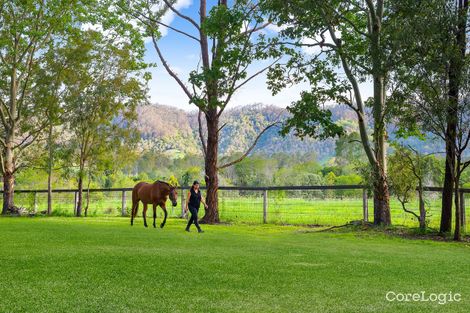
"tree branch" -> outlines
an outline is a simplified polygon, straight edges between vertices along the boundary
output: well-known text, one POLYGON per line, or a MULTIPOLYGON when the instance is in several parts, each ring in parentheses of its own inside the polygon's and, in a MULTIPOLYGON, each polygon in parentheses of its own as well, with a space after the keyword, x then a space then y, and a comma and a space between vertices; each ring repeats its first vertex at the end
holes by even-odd
MULTIPOLYGON (((228 94, 223 106, 224 107, 228 104, 232 97, 235 92, 253 79, 255 78, 270 68, 275 64, 282 58, 280 57, 273 62, 267 66, 258 71, 249 77, 237 86, 233 87, 229 94, 228 94)), ((219 117, 222 114, 223 110, 222 110, 218 113, 219 117)))
POLYGON ((265 29, 265 28, 273 23, 270 22, 266 22, 266 23, 259 26, 256 26, 241 33, 240 32, 240 36, 243 36, 248 34, 250 35, 255 32, 265 29))
POLYGON ((198 125, 199 135, 203 151, 204 156, 206 156, 207 152, 207 146, 205 142, 202 126, 202 118, 201 120, 202 111, 203 110, 199 109, 198 116, 198 125))
POLYGON ((202 30, 201 29, 199 25, 192 19, 188 16, 184 15, 174 8, 172 4, 167 0, 163 0, 165 3, 170 9, 172 11, 177 15, 182 18, 188 21, 195 26, 198 31, 202 30))
POLYGON ((257 143, 261 137, 266 131, 275 126, 279 124, 280 124, 280 122, 276 122, 269 125, 261 131, 255 139, 253 143, 245 153, 239 158, 235 160, 218 167, 219 170, 222 169, 229 167, 235 164, 240 162, 249 155, 249 154, 255 147, 257 143))
POLYGON ((166 60, 163 56, 160 50, 156 41, 154 33, 152 31, 152 41, 155 48, 159 57, 159 58, 169 75, 175 79, 175 80, 183 90, 190 100, 192 100, 194 96, 190 93, 188 89, 181 80, 176 74, 169 66, 166 60))
POLYGON ((402 208, 404 211, 404 212, 414 215, 418 220, 419 222, 420 218, 415 212, 414 212, 407 209, 406 208, 405 204, 405 200, 401 200, 399 199, 400 204, 401 202, 402 208))

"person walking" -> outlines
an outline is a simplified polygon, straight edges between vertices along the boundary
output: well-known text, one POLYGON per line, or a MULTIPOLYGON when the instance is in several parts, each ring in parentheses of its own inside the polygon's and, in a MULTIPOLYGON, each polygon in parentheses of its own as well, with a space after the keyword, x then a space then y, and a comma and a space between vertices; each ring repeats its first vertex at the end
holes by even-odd
POLYGON ((207 205, 203 198, 200 190, 200 186, 198 181, 194 181, 188 193, 187 197, 188 201, 186 203, 185 214, 189 209, 191 216, 188 222, 186 229, 187 232, 190 232, 190 226, 194 223, 200 234, 204 231, 200 227, 198 221, 198 213, 200 206, 201 201, 207 209, 207 205))

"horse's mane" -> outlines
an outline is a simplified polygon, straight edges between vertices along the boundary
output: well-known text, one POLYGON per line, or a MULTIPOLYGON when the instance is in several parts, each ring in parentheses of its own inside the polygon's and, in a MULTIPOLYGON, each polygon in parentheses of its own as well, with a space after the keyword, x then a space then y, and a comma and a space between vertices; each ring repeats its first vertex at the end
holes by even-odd
POLYGON ((172 187, 169 183, 159 180, 158 180, 154 183, 161 183, 166 185, 170 187, 171 188, 172 187))

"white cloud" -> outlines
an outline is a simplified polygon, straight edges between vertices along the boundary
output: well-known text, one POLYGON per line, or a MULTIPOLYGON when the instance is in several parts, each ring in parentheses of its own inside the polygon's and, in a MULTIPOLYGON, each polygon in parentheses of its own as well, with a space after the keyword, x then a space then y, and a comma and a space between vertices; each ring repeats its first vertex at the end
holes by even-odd
MULTIPOLYGON (((192 5, 192 0, 179 0, 172 6, 177 10, 179 10, 187 8, 192 5)), ((173 21, 174 20, 176 15, 173 11, 169 10, 168 11, 163 17, 162 16, 161 22, 167 25, 170 25, 173 21)), ((160 30, 162 37, 166 36, 168 34, 168 30, 167 28, 162 26, 160 30)))
POLYGON ((283 30, 287 28, 287 25, 283 25, 279 26, 276 25, 271 23, 272 24, 269 24, 266 28, 266 29, 276 33, 278 33, 283 30))

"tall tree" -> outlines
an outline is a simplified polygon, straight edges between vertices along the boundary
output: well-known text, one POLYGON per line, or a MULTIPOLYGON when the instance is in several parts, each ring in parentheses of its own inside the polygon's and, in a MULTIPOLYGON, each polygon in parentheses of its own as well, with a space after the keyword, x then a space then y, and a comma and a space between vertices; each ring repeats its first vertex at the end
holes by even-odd
POLYGON ((76 37, 67 50, 76 60, 74 67, 74 72, 65 82, 66 93, 65 102, 67 112, 67 129, 71 136, 69 143, 71 151, 72 161, 77 167, 78 194, 76 215, 81 217, 83 202, 83 184, 87 174, 102 160, 102 156, 106 154, 106 160, 114 160, 128 146, 132 147, 138 140, 135 135, 135 125, 132 121, 136 119, 136 106, 145 102, 146 98, 145 80, 146 76, 142 71, 144 67, 127 42, 118 40, 114 37, 108 37, 99 32, 89 30, 76 37))
POLYGON ((391 225, 388 182, 387 177, 387 134, 386 127, 389 120, 390 105, 387 101, 386 91, 390 89, 388 83, 389 74, 397 63, 396 54, 398 43, 393 40, 393 29, 396 22, 390 12, 391 1, 377 0, 319 1, 289 1, 267 0, 265 5, 272 18, 282 29, 280 33, 285 47, 292 47, 289 52, 291 57, 285 66, 274 67, 270 74, 272 91, 276 92, 292 83, 307 81, 310 85, 310 90, 302 93, 299 101, 293 103, 288 109, 292 115, 285 125, 284 133, 294 129, 299 136, 309 136, 323 138, 343 134, 342 128, 331 120, 331 113, 328 108, 329 103, 345 104, 356 113, 361 143, 373 172, 374 210, 374 224, 391 225), (364 100, 365 96, 361 84, 372 84, 373 94, 369 101, 364 100), (371 140, 368 135, 369 118, 373 127, 371 140), (367 106, 372 110, 370 116, 367 106))
POLYGON ((449 40, 448 43, 460 52, 455 54, 449 59, 448 74, 448 94, 449 100, 446 131, 446 167, 444 184, 444 188, 442 196, 442 207, 440 231, 443 233, 450 232, 452 223, 452 214, 453 174, 452 174, 456 166, 456 158, 454 144, 457 139, 458 107, 463 61, 467 53, 466 48, 467 37, 468 7, 468 0, 452 0, 441 7, 445 10, 451 9, 457 14, 453 14, 456 28, 448 29, 449 40))
POLYGON ((32 91, 32 98, 35 104, 45 108, 43 117, 44 121, 44 138, 46 142, 44 151, 47 151, 42 156, 41 168, 47 172, 47 214, 51 214, 52 210, 52 179, 54 167, 58 156, 58 146, 57 142, 58 132, 57 128, 64 122, 63 98, 64 90, 64 81, 69 71, 69 76, 71 70, 68 66, 71 60, 63 57, 60 53, 61 45, 67 41, 57 40, 55 42, 51 42, 47 50, 44 54, 44 61, 38 69, 35 88, 32 91))
POLYGON ((1 1, 0 7, 0 124, 2 131, 0 143, 1 169, 3 177, 3 214, 14 205, 13 198, 14 194, 15 172, 21 167, 20 158, 25 149, 36 140, 45 126, 42 119, 44 108, 32 101, 31 90, 35 88, 37 71, 44 59, 44 50, 50 42, 73 27, 86 10, 86 4, 81 1, 70 0, 66 1, 54 0, 50 1, 40 0, 35 0, 15 1, 1 1))
POLYGON ((199 134, 205 162, 206 201, 208 205, 201 222, 212 223, 219 223, 218 204, 218 171, 240 161, 249 154, 262 134, 275 124, 268 125, 253 141, 253 145, 239 158, 226 164, 219 164, 218 155, 219 136, 221 128, 220 121, 221 115, 229 104, 235 93, 253 79, 263 73, 279 60, 280 52, 269 54, 272 46, 267 43, 271 40, 259 32, 269 25, 260 11, 258 3, 247 0, 237 0, 230 4, 225 0, 219 1, 210 8, 207 0, 199 0, 198 20, 182 13, 175 6, 176 1, 167 0, 159 1, 147 1, 135 0, 119 2, 120 13, 137 21, 138 26, 143 28, 145 35, 150 36, 157 55, 168 74, 177 82, 188 98, 190 103, 196 106, 199 111, 199 134), (189 80, 186 84, 171 67, 159 44, 159 31, 162 27, 181 35, 195 45, 200 51, 200 62, 189 74, 189 80), (178 18, 190 25, 191 30, 185 31, 164 23, 161 17, 168 12, 172 12, 178 18), (250 65, 257 59, 270 59, 267 65, 260 69, 251 69, 250 65))
POLYGON ((452 230, 452 205, 454 201, 456 214, 454 238, 460 239, 460 203, 459 194, 460 177, 463 171, 467 167, 464 154, 468 144, 469 113, 468 109, 469 87, 469 55, 467 48, 469 20, 468 15, 468 0, 435 0, 426 2, 409 2, 403 7, 398 7, 398 12, 404 16, 401 31, 397 32, 405 44, 404 53, 410 56, 397 73, 395 80, 400 81, 399 92, 395 93, 402 125, 413 133, 417 125, 422 132, 430 132, 445 142, 446 148, 446 160, 440 231, 445 234, 452 230))

